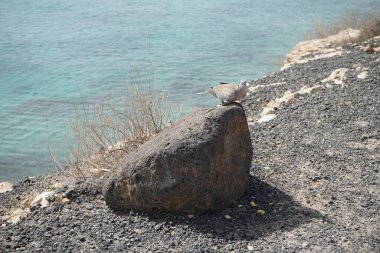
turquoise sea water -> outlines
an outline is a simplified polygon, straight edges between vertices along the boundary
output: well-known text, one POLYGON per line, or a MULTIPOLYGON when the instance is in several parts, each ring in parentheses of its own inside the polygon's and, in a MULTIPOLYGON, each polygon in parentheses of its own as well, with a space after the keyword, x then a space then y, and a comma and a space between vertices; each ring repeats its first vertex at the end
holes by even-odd
POLYGON ((132 67, 138 63, 143 73, 150 61, 154 68, 154 81, 156 89, 169 90, 172 100, 183 103, 185 110, 219 102, 210 96, 201 96, 194 94, 219 81, 238 81, 242 78, 254 79, 277 69, 277 63, 302 37, 304 33, 310 31, 314 21, 332 22, 348 9, 356 10, 361 14, 380 7, 380 0, 274 0, 263 1, 255 0, 200 0, 184 1, 110 0, 106 1, 94 0, 0 0, 0 181, 14 181, 29 175, 39 175, 53 168, 48 149, 49 145, 58 157, 63 155, 62 145, 67 139, 67 129, 75 105, 86 103, 101 96, 119 97, 125 94, 132 67))

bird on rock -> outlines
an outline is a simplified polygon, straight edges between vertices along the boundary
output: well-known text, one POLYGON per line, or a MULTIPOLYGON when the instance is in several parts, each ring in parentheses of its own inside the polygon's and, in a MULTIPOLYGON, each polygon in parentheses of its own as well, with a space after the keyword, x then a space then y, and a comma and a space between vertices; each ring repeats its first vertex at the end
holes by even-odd
POLYGON ((241 99, 245 97, 247 93, 248 89, 247 85, 248 83, 246 80, 242 79, 239 84, 220 82, 220 85, 213 87, 211 87, 208 91, 209 93, 218 98, 222 101, 222 105, 227 105, 233 102, 241 99))

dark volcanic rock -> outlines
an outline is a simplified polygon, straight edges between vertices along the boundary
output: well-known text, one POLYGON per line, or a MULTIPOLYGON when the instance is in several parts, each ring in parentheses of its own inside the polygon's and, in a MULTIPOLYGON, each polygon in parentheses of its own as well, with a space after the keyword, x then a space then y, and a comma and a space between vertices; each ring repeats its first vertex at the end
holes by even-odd
POLYGON ((166 129, 161 133, 153 138, 127 157, 116 171, 110 177, 104 186, 104 198, 109 207, 119 210, 128 209, 149 211, 163 211, 192 213, 210 210, 219 210, 230 205, 243 195, 246 189, 252 154, 252 146, 244 109, 236 105, 207 109, 201 109, 196 111, 180 121, 175 125, 166 129))

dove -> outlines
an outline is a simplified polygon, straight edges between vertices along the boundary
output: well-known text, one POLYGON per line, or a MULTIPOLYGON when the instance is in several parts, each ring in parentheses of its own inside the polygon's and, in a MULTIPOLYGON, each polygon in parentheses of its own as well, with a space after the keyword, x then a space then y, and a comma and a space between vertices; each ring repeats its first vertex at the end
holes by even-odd
POLYGON ((218 98, 222 101, 222 105, 226 105, 238 100, 244 98, 247 93, 248 89, 247 85, 248 83, 246 80, 242 79, 239 84, 235 84, 229 83, 220 82, 220 85, 213 87, 211 87, 208 91, 210 94, 218 98))

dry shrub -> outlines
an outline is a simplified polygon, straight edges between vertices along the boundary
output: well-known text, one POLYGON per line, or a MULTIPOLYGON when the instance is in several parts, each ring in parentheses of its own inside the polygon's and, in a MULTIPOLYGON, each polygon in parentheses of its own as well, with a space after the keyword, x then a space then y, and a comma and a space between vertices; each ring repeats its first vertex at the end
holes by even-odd
POLYGON ((142 83, 140 80, 137 69, 131 81, 128 85, 128 93, 120 104, 111 100, 103 98, 89 106, 83 106, 83 108, 76 109, 76 118, 72 122, 70 127, 72 131, 75 142, 74 147, 70 148, 68 152, 64 163, 70 168, 66 172, 75 177, 81 177, 85 179, 97 179, 102 177, 105 173, 109 171, 127 154, 135 149, 150 138, 160 132, 178 118, 180 113, 178 107, 174 110, 173 103, 168 101, 166 92, 158 92, 153 89, 153 82, 150 77, 142 83))
POLYGON ((362 33, 358 41, 351 41, 354 42, 359 42, 380 35, 380 11, 371 13, 363 17, 359 17, 357 13, 353 11, 348 11, 335 23, 333 24, 315 23, 313 33, 307 36, 306 35, 306 39, 311 39, 316 38, 318 39, 328 37, 328 36, 337 34, 341 31, 349 28, 361 30, 362 33))

